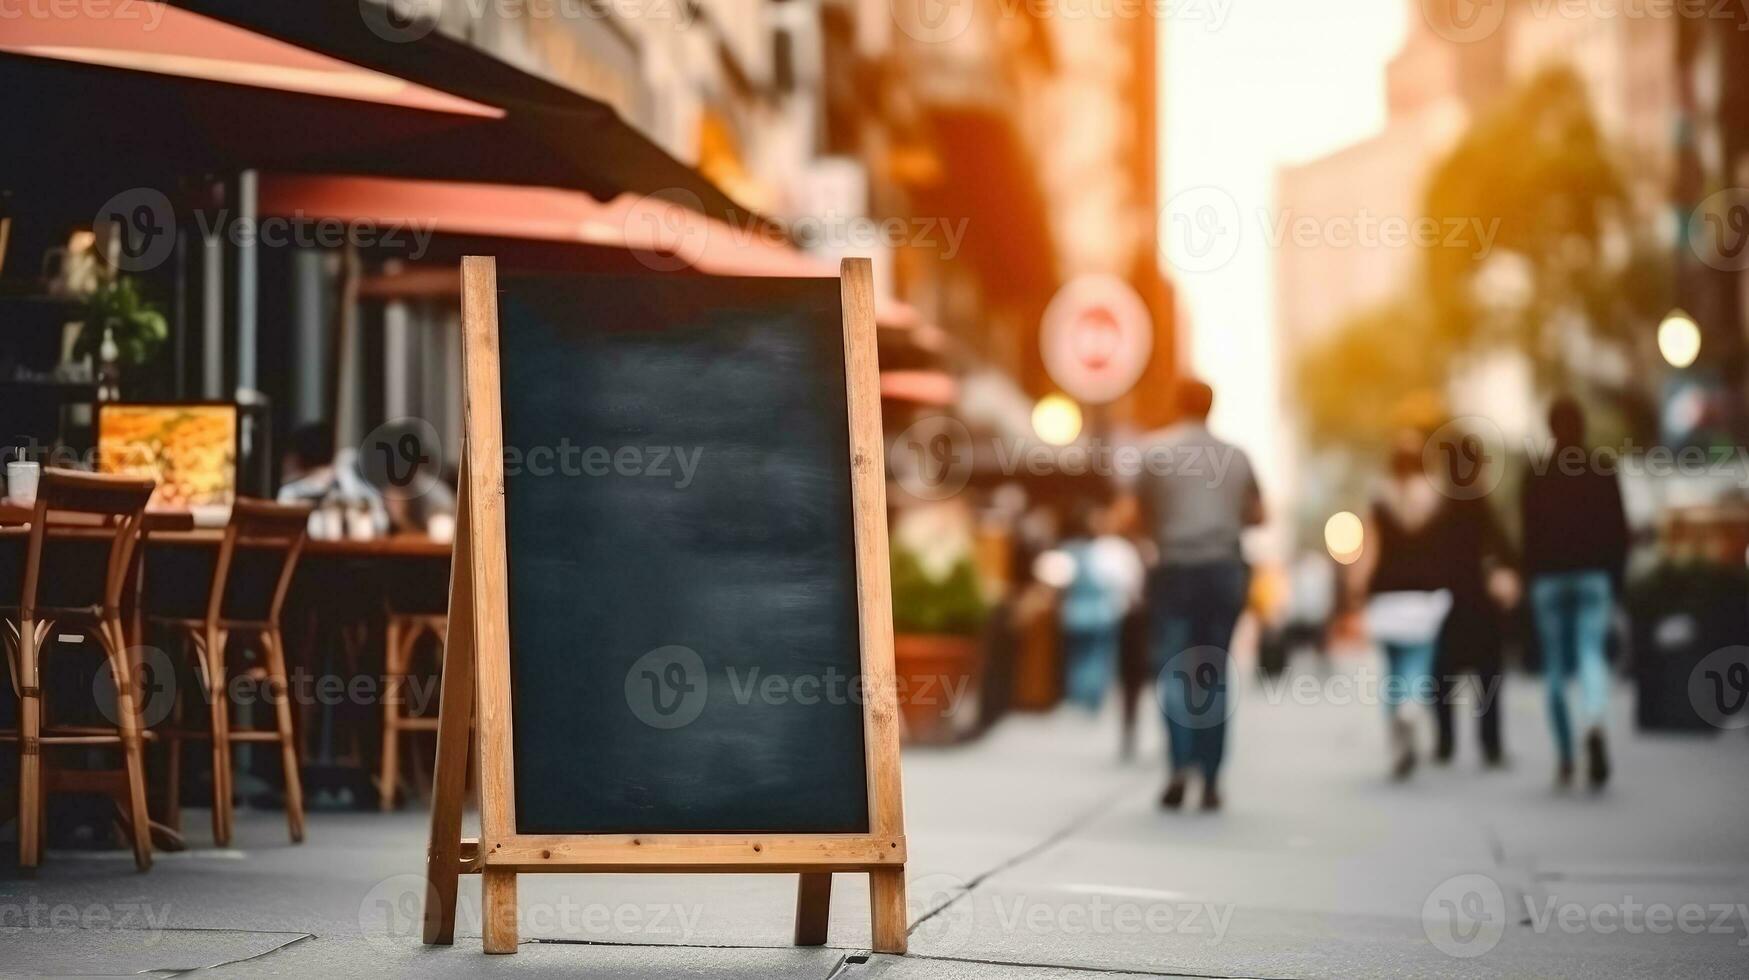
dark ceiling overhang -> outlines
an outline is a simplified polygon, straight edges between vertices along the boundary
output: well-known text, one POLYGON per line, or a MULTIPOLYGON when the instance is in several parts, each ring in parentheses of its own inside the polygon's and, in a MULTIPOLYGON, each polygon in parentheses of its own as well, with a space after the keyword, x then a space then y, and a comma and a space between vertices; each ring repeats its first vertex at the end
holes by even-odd
MULTIPOLYGON (((656 196, 739 225, 764 222, 691 168, 670 156, 604 103, 538 78, 435 30, 393 41, 374 31, 358 0, 172 0, 168 7, 495 110, 485 115, 434 105, 321 94, 243 80, 233 81, 68 58, 53 44, 26 55, 0 45, 0 89, 8 93, 8 152, 0 155, 0 185, 18 200, 44 195, 103 201, 116 192, 138 186, 168 187, 175 180, 247 169, 455 180, 581 190, 604 202, 626 192, 656 196)), ((112 24, 102 26, 112 46, 129 47, 112 24)), ((153 44, 141 23, 140 48, 153 44)))

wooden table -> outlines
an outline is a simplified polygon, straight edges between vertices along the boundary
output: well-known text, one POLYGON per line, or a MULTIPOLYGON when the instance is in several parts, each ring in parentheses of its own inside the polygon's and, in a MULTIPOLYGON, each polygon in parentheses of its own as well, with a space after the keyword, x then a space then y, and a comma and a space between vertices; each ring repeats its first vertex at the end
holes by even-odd
MULTIPOLYGON (((194 528, 193 514, 186 511, 147 510, 143 524, 147 531, 175 531, 190 530, 194 528)), ((0 529, 16 529, 28 524, 34 516, 34 507, 0 500, 0 529)), ((102 527, 102 520, 94 516, 76 513, 56 512, 54 522, 57 527, 102 527)))
MULTIPOLYGON (((325 540, 312 538, 307 541, 304 551, 305 558, 313 557, 370 559, 377 558, 449 559, 452 549, 452 543, 417 534, 402 534, 364 540, 347 539, 325 540)), ((148 544, 179 545, 216 545, 222 540, 223 530, 219 528, 180 529, 155 528, 147 521, 148 544)))

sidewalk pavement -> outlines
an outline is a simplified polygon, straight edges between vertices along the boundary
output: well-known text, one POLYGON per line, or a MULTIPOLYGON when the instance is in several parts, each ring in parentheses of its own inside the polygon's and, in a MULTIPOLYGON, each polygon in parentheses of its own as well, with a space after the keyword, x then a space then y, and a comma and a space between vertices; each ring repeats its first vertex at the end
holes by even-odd
POLYGON ((1386 781, 1383 709, 1354 701, 1353 664, 1329 678, 1307 669, 1296 687, 1243 680, 1219 814, 1160 812, 1160 735, 1152 717, 1140 759, 1118 762, 1114 721, 1070 714, 1010 718, 978 743, 951 749, 908 749, 904 757, 913 927, 909 957, 868 956, 867 890, 862 876, 836 876, 830 947, 792 948, 793 876, 522 876, 522 945, 516 957, 487 957, 478 949, 478 880, 465 878, 456 946, 427 950, 417 940, 426 814, 315 813, 305 846, 287 845, 280 813, 240 813, 234 850, 204 846, 201 813, 185 815, 194 847, 137 876, 126 853, 51 853, 34 881, 0 872, 0 972, 102 975, 198 970, 215 976, 456 977, 565 974, 641 978, 1058 980, 1098 973, 1112 977, 1743 977, 1749 946, 1749 736, 1642 736, 1631 731, 1631 690, 1619 692, 1613 726, 1618 778, 1605 793, 1557 792, 1539 685, 1519 679, 1505 689, 1510 769, 1482 771, 1470 731, 1453 766, 1421 769, 1407 786, 1386 781))

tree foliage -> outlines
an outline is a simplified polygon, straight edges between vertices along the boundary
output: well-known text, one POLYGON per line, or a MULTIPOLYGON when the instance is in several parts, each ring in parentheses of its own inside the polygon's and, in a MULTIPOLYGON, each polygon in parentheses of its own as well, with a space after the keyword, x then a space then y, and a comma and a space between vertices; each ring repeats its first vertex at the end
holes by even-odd
POLYGON ((1423 249, 1422 275, 1387 305, 1354 313, 1325 341, 1297 353, 1294 374, 1310 436, 1316 445, 1375 446, 1402 416, 1401 405, 1438 397, 1458 359, 1503 348, 1523 352, 1545 390, 1578 390, 1612 411, 1630 432, 1645 434, 1655 428, 1653 378, 1635 368, 1653 357, 1655 325, 1671 304, 1671 258, 1648 228, 1636 227, 1630 191, 1631 164, 1605 137, 1593 116, 1583 80, 1559 66, 1530 77, 1477 119, 1429 175, 1423 199, 1424 215, 1446 228, 1456 223, 1488 229, 1490 247, 1448 247, 1441 241, 1423 249))

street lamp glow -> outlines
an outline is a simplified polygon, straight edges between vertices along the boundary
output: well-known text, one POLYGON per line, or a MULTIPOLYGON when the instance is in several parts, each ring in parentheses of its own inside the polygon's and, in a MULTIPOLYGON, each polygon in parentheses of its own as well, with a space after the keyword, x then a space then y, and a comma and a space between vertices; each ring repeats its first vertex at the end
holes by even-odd
POLYGON ((1081 410, 1075 401, 1061 394, 1052 394, 1040 399, 1033 409, 1031 420, 1034 431, 1041 440, 1052 446, 1066 446, 1074 442, 1081 433, 1083 422, 1081 410))
POLYGON ((1696 322, 1682 310, 1673 310, 1660 325, 1657 337, 1660 353, 1671 366, 1678 369, 1686 369, 1698 359, 1702 343, 1701 332, 1696 322))
POLYGON ((1065 589, 1073 582, 1076 571, 1076 560, 1069 552, 1053 549, 1042 553, 1035 559, 1032 569, 1035 579, 1051 588, 1065 589))
POLYGON ((1327 520, 1324 530, 1326 547, 1332 557, 1341 564, 1349 565, 1359 560, 1364 549, 1365 537, 1364 525, 1359 517, 1351 512, 1343 511, 1333 515, 1327 520))

